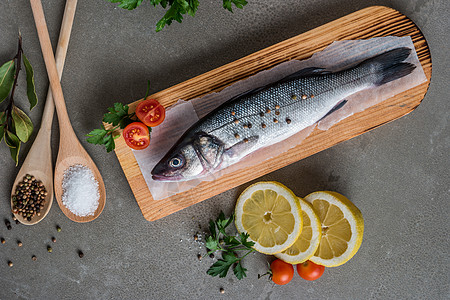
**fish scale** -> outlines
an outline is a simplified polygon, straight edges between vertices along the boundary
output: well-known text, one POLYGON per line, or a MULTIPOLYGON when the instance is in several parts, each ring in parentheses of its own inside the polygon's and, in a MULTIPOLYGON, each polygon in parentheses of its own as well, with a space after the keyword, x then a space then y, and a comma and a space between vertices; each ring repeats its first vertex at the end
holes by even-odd
POLYGON ((339 108, 342 101, 350 95, 373 86, 378 86, 410 74, 415 69, 414 65, 403 62, 410 54, 410 48, 397 48, 378 55, 362 62, 354 67, 334 73, 326 72, 320 68, 307 68, 291 75, 275 83, 245 93, 229 100, 211 112, 191 127, 185 133, 152 170, 153 180, 177 181, 192 179, 206 175, 235 163, 247 155, 259 149, 281 141, 318 122, 328 114, 339 108))
POLYGON ((272 85, 265 89, 239 99, 235 99, 210 116, 198 127, 198 131, 202 131, 216 136, 225 143, 225 147, 229 148, 247 138, 258 137, 258 141, 241 154, 244 155, 257 149, 287 138, 318 121, 324 116, 336 105, 347 96, 364 89, 370 85, 370 80, 361 80, 364 76, 359 77, 354 70, 325 75, 317 75, 272 85), (251 128, 243 128, 247 125, 251 123, 251 128), (357 78, 360 80, 348 80, 351 78, 357 78), (268 108, 271 113, 266 113, 268 108), (261 128, 264 123, 266 128, 261 128), (287 119, 291 120, 288 125, 287 119), (276 106, 281 107, 276 110, 276 106), (306 99, 301 98, 305 95, 306 99), (265 115, 260 116, 261 112, 265 115), (275 114, 278 110, 279 114, 275 114))

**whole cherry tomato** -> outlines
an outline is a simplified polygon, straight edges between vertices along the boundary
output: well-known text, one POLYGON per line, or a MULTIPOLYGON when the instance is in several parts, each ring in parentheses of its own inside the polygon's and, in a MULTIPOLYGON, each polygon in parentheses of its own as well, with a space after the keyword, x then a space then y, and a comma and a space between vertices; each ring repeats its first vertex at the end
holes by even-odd
POLYGON ((123 136, 127 145, 133 149, 137 150, 141 150, 147 148, 149 144, 150 140, 149 131, 148 127, 144 124, 140 122, 134 122, 125 127, 123 131, 123 136))
POLYGON ((294 269, 292 265, 283 261, 279 259, 277 259, 271 263, 272 281, 278 285, 284 285, 288 283, 292 280, 294 273, 294 269))
POLYGON ((137 107, 135 112, 140 121, 146 125, 150 127, 154 127, 162 123, 165 118, 165 109, 157 100, 153 99, 148 99, 141 102, 137 107))
POLYGON ((311 281, 315 280, 319 278, 323 275, 325 268, 325 266, 319 265, 316 264, 311 261, 307 261, 297 265, 297 271, 298 273, 303 279, 311 281))

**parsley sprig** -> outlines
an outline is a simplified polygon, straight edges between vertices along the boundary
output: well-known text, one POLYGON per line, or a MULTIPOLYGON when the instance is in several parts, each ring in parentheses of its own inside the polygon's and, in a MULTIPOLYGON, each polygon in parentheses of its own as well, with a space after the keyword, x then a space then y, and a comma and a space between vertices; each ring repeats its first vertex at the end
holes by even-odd
POLYGON ((104 114, 102 121, 106 123, 110 123, 113 127, 109 129, 105 129, 104 125, 102 124, 100 129, 95 129, 90 132, 85 136, 88 136, 87 140, 89 143, 96 144, 105 145, 107 152, 109 152, 115 149, 115 141, 113 141, 121 135, 116 131, 118 128, 123 129, 129 124, 135 121, 135 113, 129 113, 129 109, 128 105, 124 105, 121 103, 115 103, 113 108, 108 108, 108 113, 104 114))
MULTIPOLYGON (((157 22, 156 27, 157 32, 162 30, 166 25, 170 25, 174 21, 181 23, 183 19, 183 15, 187 14, 194 17, 199 5, 199 0, 149 0, 150 4, 155 7, 159 5, 166 9, 167 9, 163 17, 157 22)), ((136 8, 142 4, 144 0, 106 0, 113 3, 119 3, 118 7, 125 9, 132 10, 136 8)), ((247 4, 247 0, 223 0, 223 7, 231 12, 232 12, 232 4, 241 9, 247 4)))
MULTIPOLYGON (((112 128, 106 130, 103 124, 102 124, 100 129, 95 129, 86 135, 88 142, 94 144, 105 145, 107 152, 110 152, 115 149, 115 141, 120 135, 117 131, 118 128, 123 129, 128 125, 137 120, 135 113, 129 113, 129 106, 121 103, 114 103, 114 107, 108 108, 108 113, 104 114, 102 121, 105 123, 109 123, 112 124, 112 128)), ((148 81, 146 93, 144 99, 148 97, 150 89, 150 81, 148 81)), ((150 133, 151 131, 151 127, 148 127, 150 133)))
POLYGON ((207 274, 214 276, 218 275, 222 278, 226 276, 230 268, 233 267, 233 271, 235 275, 239 280, 247 276, 246 273, 247 269, 242 266, 242 259, 251 253, 255 251, 252 247, 255 243, 248 240, 249 236, 247 233, 240 233, 238 237, 230 235, 226 232, 226 228, 234 221, 234 213, 227 219, 222 211, 216 221, 210 220, 209 227, 211 235, 206 238, 206 246, 209 250, 207 254, 208 255, 217 251, 222 251, 222 258, 216 262, 207 270, 207 274), (246 251, 242 256, 238 256, 238 251, 246 251))

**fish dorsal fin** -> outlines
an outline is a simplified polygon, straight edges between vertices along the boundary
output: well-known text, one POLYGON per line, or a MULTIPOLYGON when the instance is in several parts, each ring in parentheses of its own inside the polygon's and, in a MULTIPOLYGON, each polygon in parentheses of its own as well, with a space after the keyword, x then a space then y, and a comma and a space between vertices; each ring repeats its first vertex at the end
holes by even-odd
POLYGON ((281 81, 287 81, 303 77, 305 77, 317 75, 323 75, 330 74, 333 72, 327 71, 323 68, 315 67, 309 67, 300 70, 283 78, 281 81))
POLYGON ((228 156, 228 158, 232 159, 232 160, 241 158, 242 157, 246 155, 250 152, 251 152, 253 148, 258 141, 259 140, 259 136, 250 136, 252 137, 245 138, 237 143, 226 149, 225 150, 224 154, 228 156))

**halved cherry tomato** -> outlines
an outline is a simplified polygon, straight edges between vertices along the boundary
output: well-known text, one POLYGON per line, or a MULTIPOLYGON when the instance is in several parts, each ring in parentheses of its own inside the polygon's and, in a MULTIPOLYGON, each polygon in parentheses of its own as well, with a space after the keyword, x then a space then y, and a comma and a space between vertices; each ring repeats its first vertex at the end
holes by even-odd
POLYGON ((148 99, 141 102, 136 109, 135 113, 139 120, 149 127, 153 127, 158 125, 162 123, 165 117, 165 109, 157 100, 153 99, 148 99))
POLYGON ((308 260, 308 261, 301 263, 297 265, 297 271, 298 273, 303 279, 311 281, 315 280, 319 278, 323 275, 325 268, 324 266, 315 264, 311 261, 308 260))
POLYGON ((140 122, 134 122, 125 127, 123 131, 123 136, 127 145, 133 149, 137 150, 141 150, 147 148, 149 144, 150 140, 149 131, 148 127, 144 124, 140 122))
POLYGON ((288 283, 292 280, 294 274, 294 270, 292 265, 283 261, 279 259, 277 259, 271 263, 272 280, 275 284, 280 285, 284 285, 288 283))

